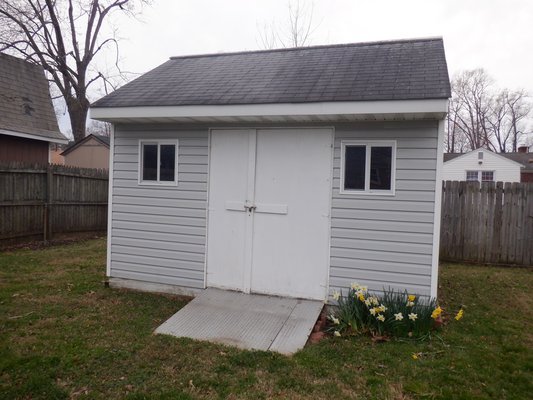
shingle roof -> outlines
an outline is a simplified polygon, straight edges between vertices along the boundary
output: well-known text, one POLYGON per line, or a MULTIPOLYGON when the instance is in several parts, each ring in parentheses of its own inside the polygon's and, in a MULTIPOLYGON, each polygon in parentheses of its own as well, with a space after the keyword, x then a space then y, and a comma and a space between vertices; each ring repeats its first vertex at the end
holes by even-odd
POLYGON ((81 140, 77 141, 71 141, 64 149, 60 155, 64 156, 93 138, 103 145, 107 147, 108 149, 110 146, 110 138, 107 136, 91 134, 81 140))
POLYGON ((40 136, 44 138, 66 140, 59 130, 49 91, 48 82, 41 67, 27 62, 23 60, 0 52, 0 129, 10 131, 40 136))
MULTIPOLYGON (((525 172, 533 172, 533 153, 527 153, 511 152, 509 153, 497 153, 498 155, 519 163, 525 167, 520 171, 525 172)), ((445 153, 443 158, 444 162, 452 160, 467 153, 445 153)))
POLYGON ((93 107, 175 106, 188 105, 216 105, 282 103, 430 99, 450 98, 450 86, 442 38, 382 42, 362 43, 205 55, 175 57, 94 103, 93 107))

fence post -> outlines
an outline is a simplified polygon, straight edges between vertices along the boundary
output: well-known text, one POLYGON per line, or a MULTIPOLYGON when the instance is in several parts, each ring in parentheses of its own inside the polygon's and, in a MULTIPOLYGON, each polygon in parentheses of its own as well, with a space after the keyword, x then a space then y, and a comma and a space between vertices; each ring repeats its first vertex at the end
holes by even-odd
POLYGON ((52 167, 48 164, 46 171, 46 187, 45 191, 44 214, 43 239, 45 242, 52 239, 52 220, 51 216, 52 212, 52 208, 53 186, 53 174, 52 167))

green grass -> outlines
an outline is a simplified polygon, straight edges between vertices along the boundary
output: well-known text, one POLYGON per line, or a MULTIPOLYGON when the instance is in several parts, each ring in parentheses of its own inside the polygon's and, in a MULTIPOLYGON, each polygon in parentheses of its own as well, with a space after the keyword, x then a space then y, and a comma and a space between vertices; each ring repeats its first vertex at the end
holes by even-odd
POLYGON ((186 303, 175 297, 110 289, 104 287, 105 242, 101 239, 80 243, 37 250, 20 250, 0 254, 0 399, 43 399, 87 398, 110 399, 284 398, 433 399, 528 399, 533 391, 533 275, 530 269, 497 268, 456 265, 442 265, 440 281, 440 303, 446 309, 455 310, 465 305, 465 318, 459 323, 452 323, 429 342, 394 341, 374 344, 368 337, 329 338, 290 357, 264 352, 242 351, 224 346, 151 334, 156 327, 186 303), (413 353, 422 353, 416 361, 411 357, 413 353))

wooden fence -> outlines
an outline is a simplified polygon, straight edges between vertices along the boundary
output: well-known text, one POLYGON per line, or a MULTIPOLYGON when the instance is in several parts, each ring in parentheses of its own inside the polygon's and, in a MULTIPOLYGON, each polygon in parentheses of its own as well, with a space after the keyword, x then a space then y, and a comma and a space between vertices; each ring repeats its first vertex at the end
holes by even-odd
POLYGON ((39 235, 44 240, 49 240, 53 233, 61 233, 105 230, 107 225, 108 181, 108 172, 104 170, 88 169, 62 166, 58 165, 33 165, 17 163, 16 164, 0 165, 0 242, 13 239, 39 235))
POLYGON ((440 244, 440 256, 442 260, 467 261, 486 263, 528 265, 533 265, 533 183, 513 183, 491 182, 487 183, 447 181, 443 183, 441 237, 440 244))

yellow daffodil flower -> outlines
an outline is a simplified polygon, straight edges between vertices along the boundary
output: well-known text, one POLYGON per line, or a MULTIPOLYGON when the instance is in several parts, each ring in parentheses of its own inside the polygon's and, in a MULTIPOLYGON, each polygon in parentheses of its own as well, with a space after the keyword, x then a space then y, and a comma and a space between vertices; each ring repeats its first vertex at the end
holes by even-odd
POLYGON ((340 337, 341 335, 339 331, 334 331, 334 336, 336 337, 340 337))
POLYGON ((415 295, 408 295, 408 301, 413 302, 415 301, 416 297, 415 295))
POLYGON ((463 309, 460 309, 456 316, 455 317, 455 318, 457 321, 461 319, 462 317, 463 319, 464 311, 463 309))
POLYGON ((431 317, 431 318, 436 319, 440 316, 442 312, 442 308, 439 306, 432 312, 431 317))
POLYGON ((411 314, 408 314, 408 318, 413 321, 414 321, 418 318, 417 314, 413 313, 409 313, 411 314))
POLYGON ((376 317, 379 321, 383 322, 385 321, 385 317, 381 314, 380 314, 376 317))

